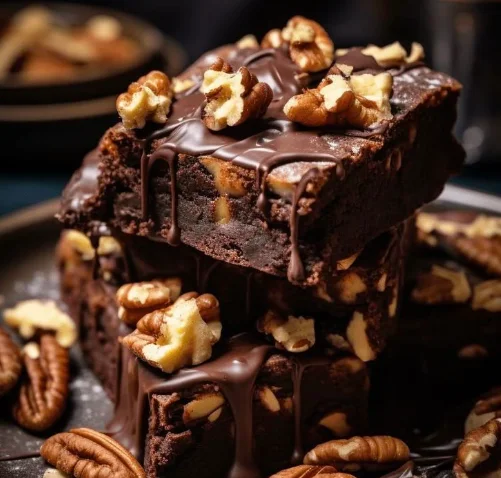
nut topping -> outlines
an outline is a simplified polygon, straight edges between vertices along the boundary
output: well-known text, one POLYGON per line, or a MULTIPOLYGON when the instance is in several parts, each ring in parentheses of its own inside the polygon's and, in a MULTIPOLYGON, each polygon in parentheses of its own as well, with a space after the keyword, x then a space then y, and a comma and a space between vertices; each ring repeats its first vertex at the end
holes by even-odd
POLYGON ((352 348, 355 355, 363 361, 370 361, 376 359, 376 354, 372 347, 367 334, 367 324, 362 313, 358 311, 354 311, 352 318, 348 325, 346 332, 347 339, 352 348))
MULTIPOLYGON (((64 235, 64 241, 67 241, 70 246, 81 255, 83 261, 88 261, 94 259, 95 251, 90 240, 86 235, 76 230, 67 230, 64 235)), ((121 246, 113 237, 107 236, 102 236, 99 240, 98 251, 97 249, 98 256, 102 256, 121 253, 121 246)))
POLYGON ((271 476, 270 478, 313 478, 317 476, 328 478, 353 478, 352 475, 342 473, 338 473, 334 467, 330 466, 299 465, 294 467, 283 470, 271 476))
POLYGON ((358 295, 363 293, 367 291, 367 287, 362 279, 356 272, 352 271, 348 271, 340 277, 340 279, 335 283, 335 287, 336 293, 339 299, 342 303, 349 304, 354 304, 357 300, 358 295))
POLYGON ((4 317, 5 323, 11 327, 18 329, 19 334, 25 339, 32 339, 38 332, 45 331, 54 332, 57 340, 62 347, 69 347, 75 342, 77 335, 75 324, 69 316, 59 309, 54 301, 27 300, 18 303, 15 307, 4 311, 4 317))
POLYGON ((352 428, 347 421, 347 417, 345 413, 337 411, 330 413, 326 415, 319 421, 319 425, 323 426, 331 431, 335 437, 341 438, 351 435, 352 428))
POLYGON ((254 35, 250 34, 243 36, 238 42, 237 40, 236 44, 237 48, 241 49, 252 48, 259 48, 259 43, 254 35))
POLYGON ((213 176, 215 186, 219 194, 237 198, 245 195, 247 191, 240 168, 227 161, 208 156, 200 157, 200 162, 209 172, 213 176))
POLYGON ((204 418, 208 418, 221 408, 225 402, 224 396, 220 393, 206 393, 199 396, 184 406, 183 415, 183 420, 185 424, 199 420, 204 418))
POLYGON ((180 278, 169 278, 165 279, 157 279, 147 282, 130 283, 124 285, 119 288, 116 294, 117 303, 119 304, 118 317, 129 325, 135 326, 141 318, 157 309, 163 308, 173 303, 180 295, 182 284, 180 278))
POLYGON ((453 470, 457 478, 468 478, 472 472, 474 472, 476 467, 485 462, 490 458, 494 447, 496 447, 501 436, 501 421, 498 419, 493 419, 486 423, 486 424, 467 433, 463 441, 459 446, 453 470))
POLYGON ((304 352, 310 349, 315 343, 314 319, 301 317, 288 316, 287 319, 270 310, 258 322, 257 327, 259 331, 268 335, 272 335, 275 341, 275 346, 280 349, 284 349, 294 353, 304 352))
POLYGON ((280 403, 276 396, 273 392, 271 388, 267 386, 256 387, 256 394, 261 402, 264 406, 268 410, 273 413, 279 412, 281 408, 280 403))
POLYGON ((222 328, 219 315, 219 304, 216 298, 208 293, 200 296, 195 293, 181 295, 170 307, 156 310, 143 317, 137 324, 137 330, 122 339, 124 345, 140 358, 167 373, 171 373, 186 366, 201 364, 211 358, 212 347, 220 338, 222 328))
POLYGON ((163 124, 167 121, 167 116, 170 110, 173 93, 172 85, 168 77, 163 72, 157 71, 152 71, 138 80, 130 85, 126 93, 121 94, 117 99, 116 104, 117 110, 122 120, 124 127, 128 129, 143 128, 147 121, 163 124))
POLYGON ((435 265, 433 265, 429 273, 419 275, 417 279, 417 285, 413 290, 411 295, 413 300, 418 303, 429 304, 460 303, 468 301, 471 295, 471 289, 467 278, 464 271, 458 271, 435 265))
POLYGON ((482 309, 491 312, 501 312, 501 280, 497 279, 485 281, 475 286, 473 291, 472 308, 476 310, 482 309))
POLYGON ((303 93, 292 97, 285 105, 284 112, 290 120, 310 127, 333 126, 349 126, 365 128, 392 117, 389 99, 391 94, 393 81, 391 75, 385 72, 376 75, 364 74, 347 77, 335 66, 315 89, 308 89, 303 93))
POLYGON ((264 36, 261 42, 261 48, 279 48, 285 41, 282 35, 282 31, 279 29, 272 29, 264 36))
POLYGON ((305 72, 315 72, 329 68, 333 62, 334 56, 334 44, 325 30, 316 22, 301 16, 295 16, 289 20, 286 27, 282 31, 282 36, 284 40, 290 43, 289 52, 292 60, 305 72))
POLYGON ((183 79, 176 77, 174 77, 172 81, 173 92, 176 94, 181 93, 191 88, 195 85, 195 81, 189 78, 183 79))
POLYGON ((71 476, 82 478, 93 478, 97 477, 108 478, 147 478, 144 470, 134 457, 116 441, 109 437, 96 431, 85 428, 73 429, 68 432, 56 434, 45 441, 40 450, 41 456, 48 462, 59 470, 71 476))
POLYGON ((304 464, 317 465, 331 465, 341 470, 345 470, 356 471, 362 469, 369 469, 374 465, 388 465, 388 467, 403 463, 409 459, 410 451, 406 444, 402 441, 396 438, 389 436, 375 436, 371 437, 355 437, 348 439, 333 440, 319 445, 305 455, 304 464))
POLYGON ((44 334, 40 340, 40 345, 33 343, 27 344, 23 351, 23 359, 27 374, 25 380, 21 386, 18 400, 13 409, 13 415, 17 423, 28 430, 40 432, 48 429, 60 418, 65 409, 68 396, 69 372, 69 355, 68 350, 61 346, 52 335, 44 334))
POLYGON ((373 45, 369 45, 361 51, 366 55, 373 56, 376 61, 379 65, 384 67, 399 66, 399 65, 413 63, 424 59, 424 50, 421 44, 413 41, 409 56, 403 47, 399 42, 395 42, 384 47, 380 47, 373 45))
POLYGON ((214 64, 205 72, 201 90, 205 95, 207 100, 202 115, 205 126, 214 131, 218 131, 230 126, 240 125, 249 119, 263 117, 273 97, 273 93, 268 84, 258 81, 257 77, 249 71, 246 67, 242 67, 234 74, 232 67, 219 57, 214 64))
POLYGON ((4 395, 12 389, 16 384, 21 373, 22 367, 21 354, 16 344, 12 340, 7 332, 0 328, 0 397, 4 395))

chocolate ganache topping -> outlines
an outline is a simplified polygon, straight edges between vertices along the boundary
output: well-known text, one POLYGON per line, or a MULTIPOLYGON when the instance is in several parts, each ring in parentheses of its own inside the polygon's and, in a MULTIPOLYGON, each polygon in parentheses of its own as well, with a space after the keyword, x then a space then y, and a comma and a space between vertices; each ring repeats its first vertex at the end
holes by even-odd
MULTIPOLYGON (((338 177, 343 178, 344 172, 339 156, 323 137, 332 130, 323 129, 317 130, 307 129, 289 120, 283 112, 284 106, 291 97, 301 92, 304 88, 313 86, 320 78, 303 73, 290 58, 285 47, 274 49, 233 49, 229 51, 227 60, 234 69, 245 66, 262 82, 268 83, 273 92, 273 99, 264 117, 233 128, 227 128, 220 132, 212 132, 203 123, 202 114, 205 98, 199 90, 201 83, 200 69, 195 69, 195 86, 177 96, 167 123, 145 139, 141 169, 143 218, 148 218, 148 193, 149 177, 152 166, 157 160, 166 161, 169 165, 171 180, 171 224, 166 237, 170 245, 180 244, 180 232, 177 216, 177 201, 176 168, 178 154, 197 156, 206 155, 229 161, 238 166, 254 170, 259 194, 257 205, 266 218, 268 208, 267 177, 277 167, 294 162, 324 162, 335 163, 338 177), (160 145, 153 153, 149 154, 153 140, 159 140, 160 145)), ((299 255, 298 236, 298 203, 304 194, 309 183, 316 180, 319 170, 313 166, 303 177, 296 186, 290 219, 291 241, 291 256, 288 275, 290 281, 301 281, 304 277, 304 268, 299 255)), ((353 66, 355 73, 379 72, 383 70, 372 57, 363 54, 357 49, 342 57, 343 63, 353 66)), ((384 132, 387 125, 381 124, 370 130, 345 130, 345 134, 366 137, 374 136, 384 132)))

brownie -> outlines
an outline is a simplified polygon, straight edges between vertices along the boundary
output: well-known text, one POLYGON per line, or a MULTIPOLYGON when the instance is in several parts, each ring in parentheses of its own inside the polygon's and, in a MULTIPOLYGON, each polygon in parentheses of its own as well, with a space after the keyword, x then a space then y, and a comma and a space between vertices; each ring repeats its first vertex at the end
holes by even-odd
MULTIPOLYGON (((383 234, 367 245, 361 253, 349 261, 339 264, 342 268, 333 277, 323 276, 315 287, 298 287, 281 278, 250 269, 215 260, 188 246, 173 247, 167 244, 115 231, 116 243, 120 245, 120 256, 99 255, 102 287, 107 288, 99 296, 115 291, 116 287, 126 282, 142 281, 162 277, 178 277, 182 280, 183 290, 213 293, 219 299, 224 335, 229 336, 238 333, 256 329, 256 322, 270 310, 286 318, 290 315, 315 318, 317 333, 317 347, 326 349, 331 352, 351 351, 364 360, 373 360, 384 347, 395 326, 400 280, 410 234, 411 220, 383 234)), ((98 310, 88 305, 97 299, 80 295, 86 292, 83 281, 71 282, 82 275, 88 282, 91 277, 92 261, 80 261, 80 267, 76 267, 74 257, 68 252, 65 257, 60 255, 67 300, 71 300, 75 317, 94 329, 101 319, 97 314, 98 310), (85 319, 85 314, 96 317, 85 319)), ((68 239, 74 236, 67 232, 61 239, 59 249, 72 251, 68 239)), ((82 336, 89 334, 82 329, 82 336)), ((113 301, 113 297, 104 300, 113 301)))
MULTIPOLYGON (((371 240, 408 217, 421 205, 437 197, 448 177, 459 169, 465 154, 450 132, 456 117, 456 103, 460 86, 454 79, 419 64, 387 70, 393 75, 392 118, 383 127, 367 130, 305 128, 288 120, 282 112, 285 101, 308 86, 316 86, 319 75, 302 74, 283 49, 244 49, 229 46, 220 52, 235 69, 244 64, 261 80, 269 83, 275 97, 263 119, 215 133, 206 128, 196 111, 205 99, 196 87, 175 96, 170 117, 163 129, 127 130, 120 124, 110 129, 64 193, 60 218, 69 227, 87 228, 96 220, 126 232, 173 244, 186 244, 218 260, 251 268, 301 284, 316 284, 319 270, 335 271, 338 261, 357 253, 371 240), (89 184, 97 181, 97 189, 89 194, 89 184)), ((187 70, 183 77, 200 84, 202 67, 187 70)), ((371 70, 355 66, 355 75, 371 70)), ((202 58, 199 64, 209 63, 202 58)))
POLYGON ((112 436, 139 456, 143 456, 148 477, 180 476, 195 475, 202 477, 237 476, 246 469, 258 469, 262 476, 268 476, 272 473, 302 459, 304 452, 325 439, 350 435, 363 432, 366 426, 369 383, 367 370, 364 363, 353 357, 326 358, 300 354, 295 356, 279 354, 253 336, 244 334, 236 337, 220 347, 217 356, 209 362, 191 369, 182 370, 171 376, 157 372, 124 349, 120 395, 114 420, 111 426, 112 436), (197 413, 197 419, 191 419, 190 411, 218 395, 222 400, 206 408, 205 413, 197 413))

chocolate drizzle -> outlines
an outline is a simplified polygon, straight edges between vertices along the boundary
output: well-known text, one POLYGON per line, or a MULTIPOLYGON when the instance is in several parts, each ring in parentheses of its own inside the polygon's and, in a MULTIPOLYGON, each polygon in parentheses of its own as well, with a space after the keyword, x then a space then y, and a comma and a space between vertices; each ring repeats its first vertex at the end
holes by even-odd
MULTIPOLYGON (((232 338, 215 359, 194 368, 184 369, 170 376, 160 373, 138 359, 126 349, 122 348, 122 368, 121 387, 113 420, 108 426, 109 434, 119 441, 140 459, 144 459, 144 447, 147 434, 147 422, 149 414, 149 404, 153 394, 172 394, 194 386, 206 383, 214 383, 220 388, 230 406, 235 424, 235 447, 233 464, 227 475, 230 478, 259 478, 260 474, 253 456, 253 402, 255 382, 262 367, 274 348, 252 334, 241 334, 232 338)), ((302 440, 302 421, 301 404, 303 391, 301 386, 305 370, 310 367, 323 366, 333 361, 327 357, 321 357, 304 354, 291 357, 293 364, 292 375, 295 437, 291 463, 300 463, 304 455, 302 440)))
MULTIPOLYGON (((259 50, 253 49, 233 50, 227 59, 235 69, 244 65, 262 81, 268 83, 273 91, 274 97, 265 116, 260 120, 215 133, 206 128, 200 116, 205 97, 194 87, 189 94, 180 95, 174 103, 169 119, 164 127, 156 131, 146 139, 141 165, 141 180, 142 184, 141 199, 143 219, 148 220, 148 191, 152 164, 160 158, 169 164, 171 187, 171 223, 167 233, 167 242, 175 246, 182 240, 177 218, 177 207, 176 164, 180 155, 202 156, 206 155, 231 162, 237 166, 255 171, 257 189, 259 193, 257 205, 265 218, 268 212, 267 177, 278 167, 295 162, 321 162, 334 163, 339 179, 344 176, 340 155, 329 145, 324 136, 333 131, 325 130, 308 130, 288 120, 283 111, 284 105, 292 96, 301 92, 303 88, 311 85, 312 78, 301 73, 284 48, 259 50), (149 157, 151 145, 157 139, 159 144, 154 153, 149 157)), ((291 262, 288 275, 290 281, 301 281, 304 277, 304 269, 299 252, 299 231, 297 207, 309 181, 314 181, 320 170, 314 165, 297 184, 290 219, 291 241, 291 262)), ((366 137, 383 134, 384 127, 366 131, 350 131, 351 135, 366 137)))

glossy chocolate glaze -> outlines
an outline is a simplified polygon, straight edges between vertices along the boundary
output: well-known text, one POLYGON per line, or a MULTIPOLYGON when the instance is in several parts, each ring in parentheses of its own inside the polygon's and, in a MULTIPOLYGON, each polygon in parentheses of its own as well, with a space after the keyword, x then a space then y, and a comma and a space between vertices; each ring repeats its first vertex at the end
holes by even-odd
MULTIPOLYGON (((144 449, 148 428, 149 405, 152 394, 171 394, 200 384, 213 383, 220 388, 230 406, 235 424, 235 446, 234 453, 233 464, 227 476, 231 478, 257 478, 261 476, 253 455, 253 392, 256 379, 267 358, 275 349, 252 334, 242 334, 232 338, 217 352, 218 356, 210 361, 196 367, 181 370, 172 375, 163 374, 141 361, 126 349, 122 347, 122 366, 121 389, 118 399, 114 418, 109 425, 109 434, 119 441, 140 459, 144 458, 144 449)), ((301 436, 302 430, 301 397, 306 393, 313 394, 319 391, 311 390, 303 391, 301 387, 304 372, 308 367, 325 366, 333 361, 329 358, 302 354, 292 357, 293 369, 292 373, 295 433, 293 453, 291 457, 291 463, 301 463, 304 453, 301 436)))
MULTIPOLYGON (((267 83, 273 91, 273 99, 264 117, 256 121, 250 121, 243 125, 218 132, 210 131, 202 122, 202 111, 206 98, 198 91, 202 80, 199 71, 193 88, 177 97, 166 125, 145 139, 144 151, 141 163, 141 195, 143 218, 148 219, 148 204, 151 166, 159 159, 168 162, 171 180, 171 222, 167 235, 167 242, 172 245, 178 245, 181 240, 177 217, 176 163, 179 154, 198 156, 206 155, 229 161, 238 166, 254 170, 259 194, 257 205, 266 218, 268 205, 267 190, 267 177, 275 168, 294 162, 323 162, 334 163, 338 177, 343 179, 344 173, 339 153, 327 143, 323 136, 330 131, 326 129, 307 129, 289 120, 283 112, 286 102, 305 88, 314 86, 318 78, 303 74, 289 56, 287 48, 269 49, 239 49, 235 47, 230 49, 227 60, 236 69, 241 66, 247 67, 259 80, 267 83), (149 156, 149 151, 154 140, 160 140, 160 146, 149 156)), ((304 279, 304 269, 299 253, 298 239, 299 217, 297 213, 298 205, 310 182, 314 182, 319 177, 319 170, 313 166, 301 179, 296 187, 290 218, 291 244, 291 255, 288 273, 289 281, 300 281, 304 279)), ((353 66, 356 73, 379 72, 383 70, 372 57, 363 55, 357 48, 342 57, 343 63, 353 66)), ((370 138, 385 133, 387 122, 364 131, 346 130, 347 135, 370 138)))

